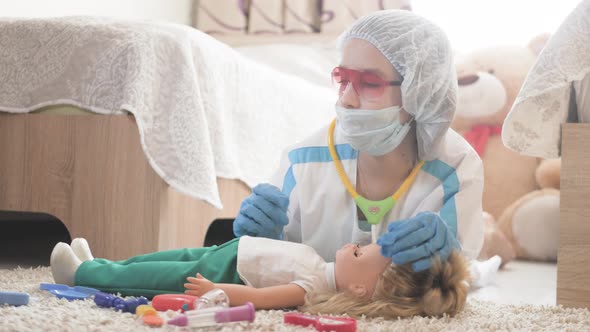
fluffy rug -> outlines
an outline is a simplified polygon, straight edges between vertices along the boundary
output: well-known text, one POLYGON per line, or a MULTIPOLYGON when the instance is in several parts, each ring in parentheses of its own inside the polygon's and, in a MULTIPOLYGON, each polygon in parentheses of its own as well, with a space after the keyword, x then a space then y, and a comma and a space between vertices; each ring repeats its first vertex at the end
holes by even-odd
MULTIPOLYGON (((53 282, 49 267, 40 267, 27 269, 19 268, 8 270, 0 270, 0 290, 27 292, 31 295, 29 305, 20 307, 0 306, 0 331, 148 331, 152 329, 136 319, 134 315, 97 307, 92 300, 77 301, 69 302, 63 299, 58 299, 47 292, 39 290, 39 282, 53 282)), ((415 317, 411 319, 388 321, 381 319, 362 319, 358 321, 358 331, 472 331, 477 330, 486 331, 509 330, 540 331, 590 331, 590 311, 583 309, 567 309, 559 306, 503 305, 470 299, 464 312, 453 318, 446 317, 438 319, 415 317)), ((282 311, 258 311, 254 323, 233 323, 209 329, 219 331, 311 331, 314 329, 283 325, 282 320, 282 311)), ((156 330, 182 331, 189 329, 170 326, 165 326, 156 330)))

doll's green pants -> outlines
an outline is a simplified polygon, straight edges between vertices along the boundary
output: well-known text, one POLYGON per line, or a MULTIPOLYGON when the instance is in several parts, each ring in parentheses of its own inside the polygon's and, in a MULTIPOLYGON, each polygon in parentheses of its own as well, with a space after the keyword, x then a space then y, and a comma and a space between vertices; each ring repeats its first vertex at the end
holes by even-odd
POLYGON ((221 245, 201 248, 190 248, 157 252, 133 257, 129 259, 120 261, 112 261, 104 259, 97 259, 83 262, 76 271, 75 278, 75 285, 95 288, 108 293, 120 293, 124 296, 144 296, 150 298, 159 294, 184 293, 184 284, 189 276, 195 276, 199 273, 212 282, 219 283, 243 284, 236 270, 239 239, 234 239, 221 245))

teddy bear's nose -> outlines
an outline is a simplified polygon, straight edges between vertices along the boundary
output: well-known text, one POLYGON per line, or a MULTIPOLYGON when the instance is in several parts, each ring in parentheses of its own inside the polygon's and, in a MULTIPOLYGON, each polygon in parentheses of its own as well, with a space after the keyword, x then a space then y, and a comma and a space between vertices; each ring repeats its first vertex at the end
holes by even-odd
POLYGON ((479 80, 479 76, 475 74, 471 74, 469 75, 464 75, 459 77, 458 80, 458 85, 461 86, 469 85, 474 83, 479 80))

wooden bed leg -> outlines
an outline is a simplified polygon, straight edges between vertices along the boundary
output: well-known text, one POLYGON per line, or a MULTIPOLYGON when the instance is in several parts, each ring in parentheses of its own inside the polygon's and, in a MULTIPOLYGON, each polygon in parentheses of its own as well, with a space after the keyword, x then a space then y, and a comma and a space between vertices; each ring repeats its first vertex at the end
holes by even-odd
POLYGON ((215 219, 224 218, 234 218, 237 214, 242 200, 250 193, 250 189, 240 181, 218 178, 217 182, 224 208, 220 210, 205 202, 180 193, 168 186, 161 198, 161 202, 159 240, 159 250, 162 250, 185 247, 199 247, 203 246, 205 236, 209 226, 215 219))
POLYGON ((562 125, 562 155, 560 217, 560 232, 558 258, 557 289, 557 303, 567 307, 583 307, 590 308, 590 172, 590 151, 587 144, 590 140, 590 124, 573 123, 562 125))

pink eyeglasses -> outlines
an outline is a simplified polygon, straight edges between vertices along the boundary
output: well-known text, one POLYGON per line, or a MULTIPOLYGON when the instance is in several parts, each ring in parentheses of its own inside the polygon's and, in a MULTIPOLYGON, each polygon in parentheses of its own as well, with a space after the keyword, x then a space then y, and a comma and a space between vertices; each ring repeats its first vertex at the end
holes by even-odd
POLYGON ((383 79, 378 75, 372 72, 364 71, 359 71, 342 67, 335 67, 331 73, 333 82, 339 84, 339 94, 341 97, 349 83, 352 83, 353 88, 358 95, 367 100, 373 100, 382 96, 386 86, 400 86, 403 81, 387 81, 383 79))

